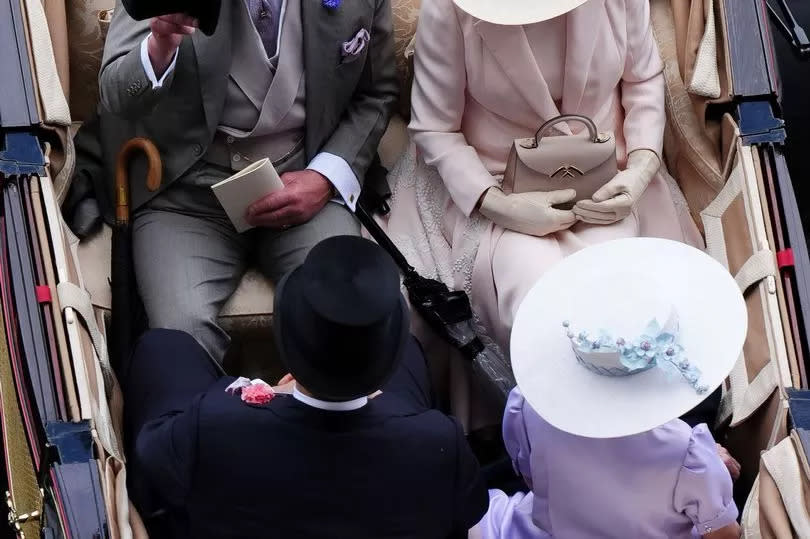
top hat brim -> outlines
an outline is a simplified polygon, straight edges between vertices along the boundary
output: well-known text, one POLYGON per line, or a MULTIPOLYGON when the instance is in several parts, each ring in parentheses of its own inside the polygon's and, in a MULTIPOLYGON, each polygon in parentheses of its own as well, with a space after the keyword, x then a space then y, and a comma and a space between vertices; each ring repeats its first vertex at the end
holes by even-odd
POLYGON ((135 20, 139 21, 173 13, 186 13, 199 21, 199 28, 205 35, 210 36, 214 34, 217 28, 221 9, 221 0, 185 1, 178 0, 169 2, 153 0, 123 0, 123 5, 128 14, 135 20))
POLYGON ((537 413, 553 426, 568 433, 593 438, 614 438, 645 432, 680 417, 700 403, 719 387, 732 370, 742 350, 747 330, 747 310, 739 287, 726 268, 702 251, 680 242, 650 238, 629 238, 597 244, 566 257, 545 273, 529 292, 518 310, 511 336, 511 359, 517 383, 526 400, 537 413), (578 362, 563 323, 568 322, 573 332, 587 331, 594 335, 601 330, 629 341, 641 337, 647 321, 653 316, 663 323, 669 308, 679 316, 679 338, 686 358, 701 371, 700 383, 708 390, 701 395, 678 373, 655 368, 634 375, 613 377, 598 374, 584 367, 578 362))
POLYGON ((398 306, 386 319, 379 331, 370 331, 360 339, 355 350, 343 351, 350 357, 339 358, 328 342, 323 342, 323 336, 312 335, 311 314, 303 300, 303 289, 306 285, 299 267, 285 276, 277 285, 274 330, 282 361, 296 380, 317 398, 333 401, 346 401, 366 396, 381 388, 391 378, 400 362, 409 334, 410 321, 408 305, 400 293, 398 306), (313 355, 327 356, 335 353, 334 371, 326 372, 312 361, 313 355), (357 369, 341 368, 344 361, 356 363, 357 369))
POLYGON ((589 0, 503 0, 496 2, 492 0, 454 0, 455 5, 463 11, 482 21, 500 25, 525 25, 538 23, 555 18, 571 11, 589 0))
POLYGON ((218 26, 221 8, 221 0, 207 0, 204 2, 199 2, 193 9, 192 15, 198 19, 200 29, 205 35, 210 36, 214 34, 218 26))

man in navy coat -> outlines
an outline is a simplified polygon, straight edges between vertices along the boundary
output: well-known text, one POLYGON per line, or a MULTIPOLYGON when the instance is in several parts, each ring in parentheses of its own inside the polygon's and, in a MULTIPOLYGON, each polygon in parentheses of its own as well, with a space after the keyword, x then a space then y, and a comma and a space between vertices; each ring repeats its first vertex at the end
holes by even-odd
POLYGON ((282 358, 294 379, 287 394, 277 387, 273 397, 264 385, 221 376, 193 337, 177 331, 152 330, 141 339, 123 376, 126 395, 130 456, 131 495, 157 536, 208 538, 243 538, 440 539, 465 536, 487 511, 488 494, 460 424, 433 408, 427 368, 419 345, 409 334, 409 311, 400 293, 398 272, 388 255, 372 242, 356 237, 334 237, 316 245, 303 264, 282 280, 277 291, 275 331, 282 358))

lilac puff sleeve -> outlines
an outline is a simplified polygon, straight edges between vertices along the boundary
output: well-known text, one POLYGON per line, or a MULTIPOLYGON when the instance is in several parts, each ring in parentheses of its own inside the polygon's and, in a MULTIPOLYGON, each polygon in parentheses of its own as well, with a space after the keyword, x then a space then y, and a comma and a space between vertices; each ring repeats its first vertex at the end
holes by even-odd
POLYGON ((674 500, 675 508, 689 517, 693 522, 699 534, 706 534, 732 524, 738 518, 738 510, 733 499, 733 484, 729 473, 717 452, 716 443, 705 424, 694 427, 675 489, 674 500))
POLYGON ((532 489, 532 479, 530 459, 531 448, 524 418, 524 407, 529 407, 520 391, 517 387, 510 392, 504 413, 503 426, 503 437, 506 449, 512 460, 515 471, 522 475, 528 486, 532 489))

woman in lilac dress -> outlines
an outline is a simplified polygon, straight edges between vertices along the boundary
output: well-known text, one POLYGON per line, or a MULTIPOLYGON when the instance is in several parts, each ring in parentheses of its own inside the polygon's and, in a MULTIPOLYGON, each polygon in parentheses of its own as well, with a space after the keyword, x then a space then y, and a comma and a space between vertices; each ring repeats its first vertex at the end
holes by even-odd
POLYGON ((665 240, 635 238, 604 243, 573 255, 548 272, 527 296, 518 313, 512 339, 512 358, 518 385, 508 399, 503 426, 504 440, 516 471, 524 478, 531 492, 510 497, 497 489, 490 492, 490 510, 478 527, 485 539, 580 538, 654 538, 669 539, 701 537, 716 539, 739 537, 738 510, 732 498, 732 480, 706 424, 693 428, 677 418, 718 387, 731 370, 745 340, 746 311, 738 288, 726 270, 704 253, 690 247, 665 240))

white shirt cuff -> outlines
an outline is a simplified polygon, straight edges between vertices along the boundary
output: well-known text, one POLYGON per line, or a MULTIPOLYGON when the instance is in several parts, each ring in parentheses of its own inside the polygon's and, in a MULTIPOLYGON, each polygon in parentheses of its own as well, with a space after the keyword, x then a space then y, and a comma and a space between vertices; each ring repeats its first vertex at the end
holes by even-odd
POLYGON ((171 63, 159 81, 157 78, 148 53, 148 41, 152 34, 151 33, 141 42, 140 53, 142 65, 148 79, 151 83, 153 89, 161 88, 166 79, 175 67, 179 49, 175 53, 171 63))
POLYGON ((332 184, 348 207, 354 212, 361 192, 361 186, 355 174, 347 162, 342 158, 333 154, 322 152, 314 157, 307 168, 315 171, 326 177, 332 184))

